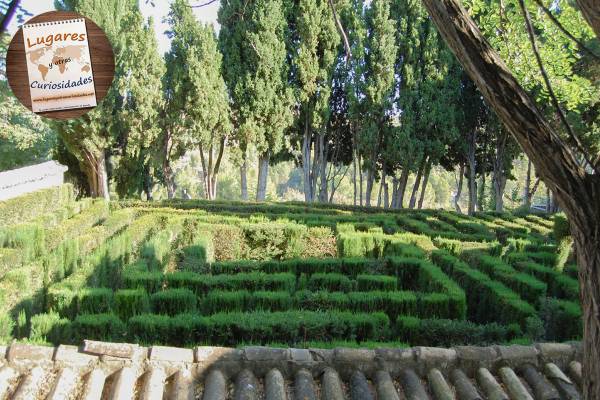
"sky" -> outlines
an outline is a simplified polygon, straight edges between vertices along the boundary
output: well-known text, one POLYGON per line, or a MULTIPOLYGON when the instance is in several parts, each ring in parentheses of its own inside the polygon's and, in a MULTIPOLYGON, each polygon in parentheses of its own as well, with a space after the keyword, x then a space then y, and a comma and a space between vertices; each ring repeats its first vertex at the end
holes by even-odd
MULTIPOLYGON (((154 27, 158 41, 160 53, 168 51, 170 47, 170 41, 164 33, 168 28, 167 24, 162 22, 164 18, 168 13, 169 7, 171 0, 154 0, 155 6, 153 7, 144 0, 140 0, 140 8, 145 18, 152 16, 154 21, 154 27)), ((193 9, 194 13, 199 21, 214 24, 216 29, 218 29, 217 14, 219 7, 219 1, 218 1, 207 6, 193 9)), ((21 6, 34 15, 54 10, 54 0, 21 0, 21 6)), ((12 35, 16 32, 20 25, 15 17, 9 26, 8 30, 12 35)), ((206 0, 189 0, 191 5, 201 4, 206 0)))

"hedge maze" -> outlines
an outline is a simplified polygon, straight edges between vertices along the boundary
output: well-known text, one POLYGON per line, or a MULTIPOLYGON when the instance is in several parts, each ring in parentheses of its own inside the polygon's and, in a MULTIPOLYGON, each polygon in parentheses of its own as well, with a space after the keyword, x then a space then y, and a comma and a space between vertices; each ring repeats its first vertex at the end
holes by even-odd
POLYGON ((360 346, 405 345, 447 346, 460 344, 525 343, 540 340, 565 341, 580 338, 582 330, 577 269, 563 237, 564 221, 556 216, 484 213, 471 217, 440 210, 411 210, 389 211, 373 208, 296 203, 270 204, 212 201, 114 202, 86 199, 75 201, 71 187, 66 185, 0 203, 0 340, 7 342, 13 338, 35 342, 79 343, 82 338, 186 346, 201 344, 226 345, 360 346))

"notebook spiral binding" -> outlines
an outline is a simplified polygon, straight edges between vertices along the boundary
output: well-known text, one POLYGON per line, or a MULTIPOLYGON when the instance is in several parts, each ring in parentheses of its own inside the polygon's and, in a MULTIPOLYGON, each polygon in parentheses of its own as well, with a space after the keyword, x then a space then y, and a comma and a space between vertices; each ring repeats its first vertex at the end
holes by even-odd
POLYGON ((26 28, 42 27, 47 26, 61 25, 85 21, 85 19, 83 18, 79 18, 75 19, 63 20, 58 21, 54 21, 38 23, 29 24, 25 24, 21 27, 26 28))

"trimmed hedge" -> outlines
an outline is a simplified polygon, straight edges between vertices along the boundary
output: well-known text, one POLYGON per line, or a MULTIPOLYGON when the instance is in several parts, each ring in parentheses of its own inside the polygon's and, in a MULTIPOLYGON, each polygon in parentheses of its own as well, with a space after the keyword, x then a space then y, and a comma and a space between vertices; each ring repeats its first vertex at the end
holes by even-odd
POLYGON ((63 185, 37 191, 30 193, 8 200, 0 201, 0 226, 11 225, 25 222, 43 214, 60 208, 74 201, 74 193, 72 184, 63 184, 63 185))
POLYGON ((90 339, 114 342, 123 342, 126 338, 127 327, 115 314, 81 314, 76 317, 71 326, 72 331, 72 339, 71 343, 80 343, 85 339, 90 339))
POLYGON ((116 314, 123 320, 126 320, 135 315, 142 314, 150 311, 150 304, 148 295, 144 289, 125 289, 115 292, 114 299, 114 305, 116 314))
POLYGON ((506 325, 517 322, 524 329, 528 318, 538 318, 535 308, 524 300, 516 293, 498 281, 494 281, 486 274, 469 266, 455 257, 444 251, 439 250, 432 253, 432 260, 438 265, 462 287, 466 294, 468 319, 479 323, 496 322, 506 325), (494 310, 493 314, 490 310, 494 310))
POLYGON ((580 340, 583 334, 582 310, 579 304, 571 301, 548 298, 543 303, 541 309, 541 315, 544 322, 545 332, 545 339, 553 341, 580 340))
POLYGON ((469 256, 468 260, 484 272, 497 279, 522 295, 524 300, 537 305, 541 299, 546 297, 547 293, 547 284, 539 280, 528 274, 518 272, 512 267, 500 259, 480 253, 469 256))
POLYGON ((197 307, 197 297, 190 289, 177 288, 179 289, 166 289, 166 290, 154 293, 150 297, 151 309, 156 314, 175 315, 181 313, 192 313, 196 311, 197 307))
POLYGON ((31 317, 30 322, 30 332, 29 339, 35 342, 42 343, 49 342, 56 345, 67 339, 71 336, 71 331, 70 320, 66 318, 61 318, 58 313, 48 313, 46 314, 38 314, 31 317))
POLYGON ((518 324, 511 324, 506 326, 494 323, 479 325, 469 321, 460 321, 445 319, 421 319, 413 317, 399 317, 395 325, 396 339, 408 343, 412 346, 433 346, 448 347, 460 345, 489 345, 509 342, 521 336, 522 332, 518 324))

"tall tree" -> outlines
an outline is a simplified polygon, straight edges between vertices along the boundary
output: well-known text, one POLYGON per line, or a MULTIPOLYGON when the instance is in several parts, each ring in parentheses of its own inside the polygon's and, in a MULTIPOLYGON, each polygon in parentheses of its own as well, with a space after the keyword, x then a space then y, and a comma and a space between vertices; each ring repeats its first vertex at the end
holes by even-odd
MULTIPOLYGON (((197 21, 186 0, 177 0, 172 3, 169 16, 170 30, 173 39, 171 49, 167 56, 169 74, 168 81, 168 125, 166 133, 176 132, 177 138, 170 136, 162 140, 164 152, 172 150, 175 141, 181 143, 176 152, 180 154, 186 146, 197 146, 200 152, 204 193, 206 199, 215 199, 217 192, 217 179, 228 138, 231 132, 229 101, 221 70, 222 56, 218 49, 213 26, 205 25, 197 21)), ((169 153, 163 156, 167 161, 169 153)))
POLYGON ((359 147, 364 159, 364 164, 367 174, 365 197, 365 204, 370 207, 373 186, 377 171, 377 164, 380 158, 380 153, 384 137, 384 123, 389 121, 392 109, 391 95, 394 82, 394 67, 396 59, 397 47, 395 39, 395 23, 390 17, 390 5, 388 1, 382 0, 373 0, 367 12, 366 18, 367 24, 367 44, 368 50, 365 60, 365 77, 364 98, 365 122, 359 134, 359 147))
MULTIPOLYGON (((433 20, 448 44, 476 84, 489 104, 535 165, 538 173, 555 194, 559 204, 569 217, 572 235, 574 239, 579 270, 580 291, 583 307, 584 334, 583 369, 584 373, 583 388, 584 397, 589 400, 600 398, 600 338, 600 253, 596 245, 600 239, 600 175, 596 172, 600 166, 600 157, 582 154, 582 149, 567 143, 558 130, 552 126, 526 91, 522 87, 495 50, 489 43, 458 0, 423 0, 433 20), (592 164, 582 165, 579 160, 585 156, 592 164)), ((580 9, 594 30, 600 39, 600 20, 592 1, 579 0, 580 9)))
POLYGON ((333 68, 336 58, 340 38, 332 16, 331 8, 326 0, 299 0, 295 24, 298 47, 293 60, 297 77, 297 82, 299 94, 301 122, 298 126, 302 127, 301 151, 304 186, 305 201, 310 202, 317 198, 318 179, 320 179, 320 190, 318 196, 320 201, 327 201, 327 184, 326 180, 327 160, 327 144, 325 140, 327 125, 329 117, 329 99, 331 91, 333 68))
MULTIPOLYGON (((254 145, 259 155, 259 168, 256 198, 259 202, 265 199, 270 157, 279 151, 283 143, 283 133, 291 125, 293 118, 292 110, 293 100, 292 90, 287 85, 286 22, 282 0, 256 0, 249 4, 234 0, 223 2, 219 18, 225 29, 230 29, 234 35, 231 41, 223 39, 221 43, 226 49, 224 53, 224 64, 237 63, 235 70, 224 73, 237 111, 235 121, 241 140, 242 146, 254 145), (239 12, 238 18, 247 19, 247 24, 241 32, 231 28, 231 24, 236 24, 236 18, 226 19, 231 15, 239 12), (237 79, 231 76, 237 74, 237 79)), ((227 31, 222 30, 220 36, 225 35, 227 31)))
MULTIPOLYGON (((116 136, 114 113, 121 111, 122 100, 118 92, 119 84, 113 83, 105 99, 94 109, 78 119, 62 122, 57 122, 52 124, 69 151, 76 157, 87 179, 88 190, 91 196, 110 199, 107 159, 116 136)), ((128 27, 123 23, 138 4, 133 0, 122 1, 116 0, 58 0, 54 2, 57 9, 72 10, 87 16, 92 19, 103 29, 112 45, 116 61, 115 82, 123 78, 123 68, 120 62, 123 52, 127 50, 123 44, 128 27)))
POLYGON ((165 70, 163 59, 158 55, 158 45, 151 18, 145 24, 141 13, 136 9, 124 21, 129 30, 125 36, 124 46, 128 50, 122 53, 121 63, 123 78, 118 81, 118 89, 122 104, 122 110, 115 117, 119 124, 117 143, 121 154, 116 159, 116 165, 114 173, 117 193, 121 196, 136 195, 144 191, 148 200, 152 199, 153 178, 151 172, 153 165, 153 154, 156 150, 153 145, 160 132, 159 123, 160 111, 164 105, 161 80, 165 70))

